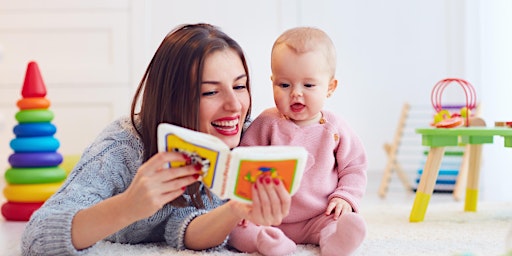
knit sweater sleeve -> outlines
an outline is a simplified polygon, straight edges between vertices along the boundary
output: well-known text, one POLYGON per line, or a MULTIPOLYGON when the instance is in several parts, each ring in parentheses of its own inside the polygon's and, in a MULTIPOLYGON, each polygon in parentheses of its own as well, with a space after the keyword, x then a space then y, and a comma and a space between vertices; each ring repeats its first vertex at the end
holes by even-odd
MULTIPOLYGON (((338 130, 339 138, 339 142, 335 150, 336 164, 335 168, 338 175, 338 185, 336 190, 329 196, 329 200, 334 197, 338 197, 343 199, 350 203, 354 212, 359 212, 359 203, 365 193, 367 182, 367 155, 363 143, 355 132, 342 120, 331 115, 330 120, 336 120, 334 123, 338 130)), ((325 114, 329 114, 327 110, 325 114)))
POLYGON ((81 158, 60 189, 47 200, 44 205, 31 216, 22 236, 22 255, 79 255, 87 253, 88 249, 77 251, 71 241, 71 230, 73 218, 77 212, 125 190, 131 181, 138 166, 140 166, 142 149, 136 139, 127 133, 119 132, 121 123, 115 123, 106 128, 94 143, 85 150, 81 158))
MULTIPOLYGON (((211 201, 208 199, 206 194, 204 193, 206 189, 202 186, 202 191, 203 202, 205 205, 205 209, 198 209, 194 207, 190 206, 182 208, 179 208, 166 218, 168 218, 164 234, 166 243, 171 246, 179 250, 183 250, 187 249, 184 239, 186 230, 189 224, 197 217, 204 214, 226 202, 227 201, 221 199, 214 195, 213 196, 211 201)), ((224 248, 226 245, 229 237, 226 237, 224 241, 220 244, 215 247, 205 250, 208 251, 216 251, 224 248)), ((191 198, 186 197, 188 201, 191 198)))

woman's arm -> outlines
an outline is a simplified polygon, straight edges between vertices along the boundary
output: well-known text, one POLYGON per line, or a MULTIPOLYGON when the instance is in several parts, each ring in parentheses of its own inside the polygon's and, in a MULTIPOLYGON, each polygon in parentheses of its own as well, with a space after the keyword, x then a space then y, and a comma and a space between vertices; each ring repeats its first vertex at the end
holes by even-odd
POLYGON ((162 208, 163 205, 173 200, 183 194, 183 188, 197 181, 198 173, 192 166, 181 167, 177 168, 162 168, 163 164, 173 161, 184 161, 183 157, 179 154, 171 152, 163 152, 157 154, 151 158, 139 168, 132 182, 126 191, 122 193, 107 199, 89 208, 79 211, 73 219, 71 230, 72 243, 76 249, 83 249, 91 246, 97 242, 118 231, 132 223, 138 220, 149 217, 162 208))

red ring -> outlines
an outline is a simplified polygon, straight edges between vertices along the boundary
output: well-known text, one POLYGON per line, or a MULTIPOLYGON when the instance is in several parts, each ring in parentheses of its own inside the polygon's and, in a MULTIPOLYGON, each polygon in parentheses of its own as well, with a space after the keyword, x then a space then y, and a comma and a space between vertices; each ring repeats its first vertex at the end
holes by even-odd
POLYGON ((9 221, 28 221, 33 213, 35 211, 41 207, 44 202, 26 203, 8 201, 2 205, 1 212, 5 219, 9 221))

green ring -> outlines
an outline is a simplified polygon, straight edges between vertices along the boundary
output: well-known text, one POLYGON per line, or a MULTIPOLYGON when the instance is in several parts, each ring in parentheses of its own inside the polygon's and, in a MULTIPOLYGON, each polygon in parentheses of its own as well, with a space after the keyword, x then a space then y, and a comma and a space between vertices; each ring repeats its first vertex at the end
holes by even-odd
POLYGON ((51 111, 47 109, 32 109, 28 110, 21 110, 16 113, 15 118, 19 123, 24 123, 43 122, 50 122, 54 117, 54 113, 51 111))
POLYGON ((4 175, 6 181, 10 184, 34 184, 53 183, 63 181, 67 175, 64 169, 58 166, 51 167, 47 167, 25 168, 11 168, 7 169, 4 175))

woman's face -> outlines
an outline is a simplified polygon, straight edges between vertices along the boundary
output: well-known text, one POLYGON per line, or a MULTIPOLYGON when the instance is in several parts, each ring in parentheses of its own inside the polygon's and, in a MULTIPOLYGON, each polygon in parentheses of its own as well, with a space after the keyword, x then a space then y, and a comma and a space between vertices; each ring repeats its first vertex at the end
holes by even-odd
POLYGON ((236 51, 227 48, 226 50, 216 51, 206 58, 202 76, 201 87, 201 95, 199 112, 200 124, 199 131, 214 135, 222 140, 231 148, 237 147, 240 141, 243 124, 245 120, 250 103, 250 98, 247 86, 247 76, 242 62, 236 51))

